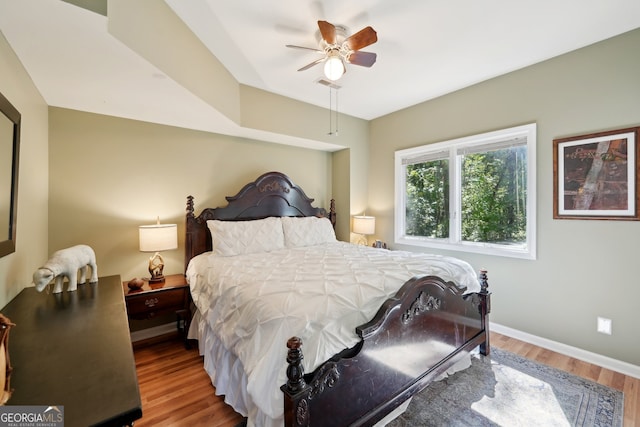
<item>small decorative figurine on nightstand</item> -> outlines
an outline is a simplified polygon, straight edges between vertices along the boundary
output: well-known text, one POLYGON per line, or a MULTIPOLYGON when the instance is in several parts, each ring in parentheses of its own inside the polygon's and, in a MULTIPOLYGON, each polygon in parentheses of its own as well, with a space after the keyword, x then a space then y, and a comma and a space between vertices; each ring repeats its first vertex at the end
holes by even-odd
POLYGON ((133 290, 137 290, 141 289, 144 285, 144 280, 139 278, 134 278, 129 281, 128 284, 127 283, 129 289, 133 290))
POLYGON ((87 268, 91 267, 92 272, 90 282, 95 284, 98 280, 98 276, 95 253, 92 248, 86 245, 77 245, 72 247, 56 251, 48 261, 40 268, 35 271, 33 275, 33 282, 38 292, 41 292, 51 281, 55 279, 55 283, 52 293, 61 293, 63 290, 63 285, 64 277, 68 278, 69 282, 67 290, 70 292, 77 290, 78 276, 78 270, 81 270, 80 283, 86 283, 87 268))
POLYGON ((388 249, 386 243, 379 240, 377 240, 371 245, 375 248, 377 248, 388 249))

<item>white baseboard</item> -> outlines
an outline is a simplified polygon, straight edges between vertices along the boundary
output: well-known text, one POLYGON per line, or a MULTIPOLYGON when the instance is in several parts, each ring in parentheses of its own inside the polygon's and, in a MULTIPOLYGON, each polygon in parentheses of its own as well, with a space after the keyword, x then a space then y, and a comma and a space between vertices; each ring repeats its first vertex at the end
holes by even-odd
POLYGON ((175 321, 170 323, 164 324, 157 326, 149 328, 131 332, 130 334, 132 342, 135 342, 174 332, 176 331, 176 325, 175 321))
POLYGON ((635 365, 575 347, 530 334, 504 326, 490 322, 490 331, 511 337, 565 355, 608 369, 636 378, 640 378, 640 366, 635 365))

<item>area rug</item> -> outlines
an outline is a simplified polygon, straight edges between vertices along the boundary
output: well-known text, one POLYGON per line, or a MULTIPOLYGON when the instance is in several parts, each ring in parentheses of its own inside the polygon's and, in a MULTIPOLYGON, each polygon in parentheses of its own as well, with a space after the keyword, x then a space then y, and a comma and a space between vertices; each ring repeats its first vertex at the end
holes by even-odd
POLYGON ((388 427, 445 426, 602 426, 622 426, 623 414, 623 393, 554 368, 542 365, 508 352, 492 348, 491 357, 474 355, 471 367, 433 384, 414 397, 405 413, 391 422, 388 427))

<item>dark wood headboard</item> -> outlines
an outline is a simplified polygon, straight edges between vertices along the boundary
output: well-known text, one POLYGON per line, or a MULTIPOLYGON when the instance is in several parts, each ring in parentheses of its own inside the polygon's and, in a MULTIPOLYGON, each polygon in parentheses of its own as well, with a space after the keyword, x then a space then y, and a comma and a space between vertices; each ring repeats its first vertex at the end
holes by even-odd
POLYGON ((212 249, 211 237, 206 222, 214 219, 218 220, 237 221, 261 219, 269 217, 280 217, 289 216, 300 217, 305 216, 328 217, 335 228, 336 218, 334 201, 332 198, 329 212, 322 208, 317 208, 312 206, 313 199, 307 197, 303 190, 292 182, 288 176, 279 172, 269 172, 260 176, 254 181, 247 184, 234 196, 226 196, 228 206, 213 208, 204 208, 197 218, 194 212, 194 196, 188 196, 186 211, 185 270, 192 257, 212 249))

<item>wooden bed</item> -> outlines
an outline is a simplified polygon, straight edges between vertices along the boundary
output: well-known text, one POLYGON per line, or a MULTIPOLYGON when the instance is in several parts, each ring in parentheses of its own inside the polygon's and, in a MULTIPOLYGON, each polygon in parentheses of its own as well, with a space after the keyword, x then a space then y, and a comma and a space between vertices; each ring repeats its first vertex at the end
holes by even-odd
MULTIPOLYGON (((299 338, 293 337, 283 345, 283 365, 287 363, 287 383, 280 386, 284 396, 284 412, 285 426, 366 426, 375 424, 444 373, 465 354, 478 347, 482 354, 489 354, 488 314, 490 310, 490 295, 485 271, 480 271, 481 292, 465 294, 455 284, 434 276, 416 277, 406 282, 393 298, 388 299, 380 308, 371 321, 358 327, 355 331, 361 339, 359 344, 336 355, 309 374, 305 374, 303 368, 303 344, 299 338)), ((198 254, 211 250, 211 239, 206 220, 242 221, 285 216, 308 216, 329 217, 335 226, 335 209, 332 202, 329 212, 312 206, 313 201, 283 173, 269 172, 244 186, 237 195, 227 198, 228 206, 205 209, 196 217, 193 196, 187 199, 185 266, 198 254)))

